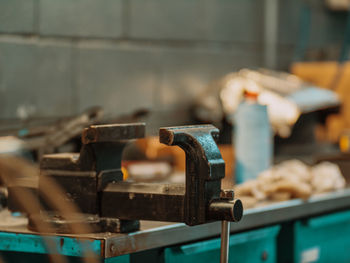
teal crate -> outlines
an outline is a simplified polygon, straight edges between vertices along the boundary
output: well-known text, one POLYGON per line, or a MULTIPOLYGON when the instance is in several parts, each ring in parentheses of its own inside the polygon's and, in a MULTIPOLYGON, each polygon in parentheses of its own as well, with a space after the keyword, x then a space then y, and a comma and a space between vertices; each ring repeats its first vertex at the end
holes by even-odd
POLYGON ((350 211, 345 211, 298 221, 284 225, 283 225, 278 238, 278 262, 335 262, 339 263, 344 262, 350 262, 350 211))
MULTIPOLYGON (((238 262, 242 263, 247 262, 276 262, 276 238, 280 228, 279 226, 273 226, 231 235, 230 238, 229 263, 238 262)), ((218 262, 220 257, 220 238, 208 240, 174 247, 165 248, 164 253, 164 262, 168 263, 179 262, 185 263, 202 262, 218 262)))

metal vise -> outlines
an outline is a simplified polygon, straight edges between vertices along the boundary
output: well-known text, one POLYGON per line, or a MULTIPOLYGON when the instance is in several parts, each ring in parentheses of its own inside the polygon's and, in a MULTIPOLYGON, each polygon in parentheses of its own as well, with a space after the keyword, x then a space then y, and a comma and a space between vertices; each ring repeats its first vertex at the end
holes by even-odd
MULTIPOLYGON (((92 226, 93 231, 128 232, 139 229, 139 220, 145 220, 183 222, 189 225, 196 225, 217 220, 238 221, 242 218, 243 209, 241 201, 234 199, 233 190, 221 190, 221 180, 225 174, 225 165, 215 141, 218 139, 219 131, 213 125, 186 126, 160 129, 160 142, 169 145, 175 145, 180 147, 186 152, 186 184, 156 184, 136 183, 123 181, 123 175, 121 169, 121 162, 123 149, 128 140, 144 137, 145 129, 145 124, 119 124, 115 125, 98 125, 85 129, 82 135, 83 144, 80 154, 59 154, 45 155, 41 163, 41 172, 39 180, 39 189, 43 186, 41 182, 44 178, 52 178, 62 189, 62 196, 56 197, 71 202, 79 208, 80 212, 79 220, 92 226)), ((45 207, 44 211, 30 216, 29 225, 31 229, 35 229, 33 222, 43 220, 54 226, 56 233, 70 233, 69 220, 61 216, 60 211, 50 208, 43 199, 41 202, 45 207)))

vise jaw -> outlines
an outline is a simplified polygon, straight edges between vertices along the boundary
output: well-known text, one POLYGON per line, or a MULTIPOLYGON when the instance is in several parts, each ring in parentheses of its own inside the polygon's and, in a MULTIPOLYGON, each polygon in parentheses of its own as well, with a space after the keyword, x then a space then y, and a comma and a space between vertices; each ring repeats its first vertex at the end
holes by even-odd
POLYGON ((101 200, 104 188, 110 183, 114 183, 123 181, 123 174, 121 170, 121 164, 123 149, 129 140, 145 137, 145 125, 142 123, 130 123, 132 124, 102 125, 91 126, 83 130, 82 137, 82 147, 80 153, 69 153, 45 155, 40 164, 39 189, 39 194, 41 188, 45 187, 45 181, 50 180, 54 181, 60 189, 61 194, 55 197, 62 202, 70 202, 78 209, 79 215, 71 215, 71 219, 65 218, 58 209, 47 204, 46 200, 42 198, 41 202, 44 207, 44 210, 29 216, 29 228, 35 230, 37 222, 44 221, 57 233, 67 233, 71 232, 70 226, 74 224, 80 223, 89 225, 88 231, 97 232, 127 232, 134 231, 139 229, 139 220, 121 220, 118 218, 110 218, 101 216, 101 200))
MULTIPOLYGON (((133 124, 97 125, 85 129, 82 135, 82 141, 83 145, 79 154, 59 154, 45 155, 41 163, 41 172, 39 180, 39 188, 44 187, 40 182, 42 178, 52 178, 62 189, 62 195, 56 197, 70 202, 78 207, 80 215, 85 215, 82 223, 89 223, 95 232, 107 231, 112 232, 129 232, 139 229, 139 220, 145 220, 183 222, 189 225, 201 224, 217 220, 238 221, 242 218, 243 209, 241 201, 234 198, 233 190, 221 190, 221 180, 225 174, 225 164, 216 143, 220 131, 211 125, 188 126, 164 128, 160 128, 160 142, 170 146, 180 146, 186 154, 186 184, 164 184, 138 183, 123 181, 123 175, 121 169, 121 163, 123 148, 129 140, 144 137, 145 125, 141 123, 133 124)), ((68 226, 71 222, 62 216, 59 211, 45 205, 45 200, 40 200, 44 207, 42 212, 30 216, 29 222, 43 220, 54 226, 56 233, 70 233, 68 226)), ((30 227, 35 230, 34 224, 29 223, 30 227)))
POLYGON ((234 200, 233 190, 229 196, 226 191, 221 191, 221 180, 225 175, 225 163, 217 146, 216 142, 219 137, 219 130, 211 125, 204 125, 200 126, 191 126, 168 128, 160 128, 160 142, 169 145, 175 145, 180 147, 185 151, 186 157, 186 180, 183 211, 184 209, 184 222, 189 225, 193 225, 205 223, 214 220, 240 221, 243 210, 241 200, 234 200))

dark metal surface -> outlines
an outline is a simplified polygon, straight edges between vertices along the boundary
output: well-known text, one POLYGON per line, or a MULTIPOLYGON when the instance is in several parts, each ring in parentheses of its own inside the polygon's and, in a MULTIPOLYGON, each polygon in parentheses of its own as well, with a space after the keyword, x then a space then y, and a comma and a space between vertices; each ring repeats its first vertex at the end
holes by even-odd
POLYGON ((129 123, 125 124, 111 125, 112 124, 104 125, 93 125, 83 131, 82 140, 83 144, 97 143, 102 142, 119 142, 122 140, 129 140, 133 139, 142 138, 145 136, 145 123, 129 123))
MULTIPOLYGON (((160 142, 169 145, 176 145, 180 147, 185 151, 186 157, 186 190, 184 198, 184 222, 189 225, 195 225, 200 224, 214 220, 219 220, 238 221, 241 217, 226 212, 223 214, 213 216, 213 210, 209 210, 210 203, 215 202, 216 204, 225 203, 231 212, 237 212, 238 206, 234 209, 235 204, 226 202, 226 199, 220 197, 221 189, 221 180, 225 175, 225 164, 215 140, 217 140, 219 135, 219 130, 211 125, 200 125, 196 126, 189 126, 165 128, 161 128, 159 133, 160 137, 160 142)), ((242 206, 239 207, 243 210, 242 206)), ((240 214, 242 211, 238 211, 240 214)))
POLYGON ((161 221, 182 222, 184 221, 184 195, 185 189, 183 185, 152 184, 138 183, 134 183, 120 182, 122 183, 109 184, 103 192, 102 194, 101 205, 102 216, 109 217, 114 217, 122 219, 130 219, 153 220, 161 221))
POLYGON ((3 208, 7 207, 8 203, 7 205, 8 202, 7 201, 7 196, 8 196, 6 188, 2 187, 0 187, 0 212, 3 208))
POLYGON ((208 214, 212 220, 220 220, 233 221, 237 222, 240 221, 243 215, 243 206, 241 201, 239 200, 222 200, 218 201, 212 201, 209 206, 208 210, 208 214))
MULTIPOLYGON (((83 145, 79 154, 73 153, 45 155, 41 163, 41 171, 39 179, 39 189, 45 186, 44 181, 51 178, 62 190, 62 194, 54 197, 63 203, 68 201, 78 208, 81 213, 77 218, 69 219, 63 217, 62 212, 55 208, 49 206, 45 206, 45 210, 37 215, 30 215, 29 220, 29 228, 34 229, 34 219, 53 224, 54 230, 58 233, 69 233, 71 228, 75 224, 80 223, 89 225, 89 231, 95 232, 108 231, 117 232, 134 231, 139 228, 139 223, 128 220, 125 221, 119 218, 110 218, 104 217, 101 213, 101 197, 103 189, 110 183, 123 181, 123 175, 121 169, 121 164, 122 154, 124 147, 129 140, 143 137, 145 132, 145 125, 142 123, 137 124, 133 123, 131 124, 103 125, 91 126, 83 131, 82 138, 83 145)), ((45 199, 41 202, 45 205, 45 199)))
POLYGON ((23 206, 24 204, 17 199, 17 196, 24 191, 28 191, 29 192, 38 199, 38 193, 37 189, 38 185, 38 177, 25 177, 21 178, 18 178, 15 185, 7 185, 7 189, 8 193, 7 202, 8 209, 9 209, 14 212, 25 212, 25 210, 23 206))
POLYGON ((237 199, 234 199, 234 191, 229 189, 222 189, 220 195, 221 200, 216 200, 212 201, 209 205, 208 212, 211 218, 219 220, 230 221, 232 217, 233 218, 234 218, 236 222, 240 221, 243 215, 243 205, 241 201, 237 199))
MULTIPOLYGON (((57 184, 62 190, 62 195, 55 195, 56 200, 58 200, 62 203, 68 201, 75 205, 82 213, 91 214, 98 214, 99 210, 98 192, 96 191, 97 187, 96 173, 93 171, 75 171, 53 170, 41 170, 41 173, 39 177, 39 188, 45 187, 42 180, 49 179, 54 180, 57 184)), ((54 211, 59 213, 58 209, 51 205, 47 205, 45 198, 41 198, 41 202, 45 207, 45 211, 54 211)))
MULTIPOLYGON (((71 214, 69 219, 63 218, 58 213, 52 212, 41 213, 33 214, 29 215, 28 225, 28 229, 33 231, 37 231, 37 226, 36 228, 35 222, 40 222, 43 224, 47 224, 55 230, 55 233, 60 234, 71 233, 76 224, 85 224, 89 226, 89 231, 96 233, 101 231, 100 223, 100 219, 97 215, 91 214, 85 214, 83 215, 79 214, 73 215, 71 214)), ((47 231, 50 232, 50 230, 47 231)))
POLYGON ((243 208, 239 200, 233 200, 233 191, 227 191, 227 196, 221 196, 221 180, 225 174, 225 165, 215 141, 218 137, 218 129, 211 125, 202 125, 198 126, 189 126, 165 128, 160 128, 160 142, 169 145, 173 145, 181 147, 186 152, 186 184, 182 186, 174 186, 158 184, 156 185, 149 184, 121 183, 120 182, 109 184, 102 193, 101 206, 102 216, 129 219, 154 220, 176 222, 184 222, 189 225, 195 225, 217 220, 239 221, 241 219, 243 208), (115 207, 116 202, 119 206, 115 207))
POLYGON ((198 225, 216 220, 239 221, 242 216, 243 207, 240 201, 234 199, 234 194, 232 190, 221 191, 221 180, 225 174, 225 164, 215 141, 218 137, 219 131, 211 125, 188 126, 164 128, 160 128, 160 142, 167 144, 181 147, 186 153, 186 185, 144 184, 123 182, 123 175, 121 169, 122 152, 128 140, 144 137, 145 124, 130 123, 132 124, 101 125, 91 126, 85 129, 82 135, 83 145, 79 154, 73 153, 45 155, 41 163, 41 171, 39 179, 39 190, 44 189, 48 179, 55 182, 61 188, 62 192, 56 193, 55 198, 63 204, 67 202, 79 208, 79 216, 72 215, 72 218, 66 218, 58 208, 46 205, 43 197, 41 203, 46 207, 39 212, 29 217, 31 230, 35 226, 34 221, 53 223, 56 233, 69 233, 70 225, 84 223, 91 226, 92 232, 103 231, 111 231, 110 225, 117 224, 111 229, 118 230, 135 231, 138 224, 130 220, 149 220, 179 222, 183 222, 189 225, 198 225))

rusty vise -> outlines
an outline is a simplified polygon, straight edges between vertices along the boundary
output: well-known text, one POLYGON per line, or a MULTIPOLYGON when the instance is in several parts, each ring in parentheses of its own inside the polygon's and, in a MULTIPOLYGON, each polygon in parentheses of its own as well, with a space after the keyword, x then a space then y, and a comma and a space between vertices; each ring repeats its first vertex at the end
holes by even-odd
MULTIPOLYGON (((160 142, 170 146, 180 146, 186 154, 186 179, 185 184, 162 184, 124 182, 121 167, 122 154, 125 145, 130 140, 144 137, 146 126, 142 123, 103 125, 90 126, 83 131, 82 138, 82 147, 80 153, 70 153, 45 155, 41 162, 38 188, 45 187, 43 183, 45 179, 51 178, 62 188, 61 195, 54 197, 60 200, 68 201, 78 207, 80 216, 72 221, 90 224, 90 231, 99 232, 127 232, 139 230, 139 220, 147 220, 177 222, 183 222, 190 226, 219 220, 232 221, 238 221, 242 218, 243 209, 241 201, 234 198, 233 190, 221 190, 221 181, 225 174, 225 164, 216 142, 220 131, 212 125, 202 125, 161 128, 159 134, 160 142)), ((70 233, 71 216, 68 220, 61 214, 59 210, 51 207, 41 197, 42 211, 29 215, 29 228, 36 230, 34 222, 43 221, 52 225, 56 233, 70 233)))

